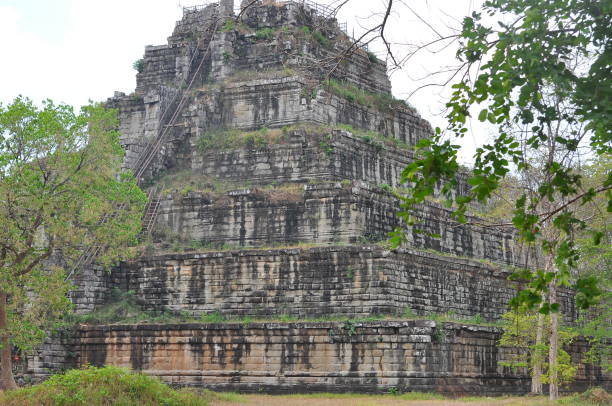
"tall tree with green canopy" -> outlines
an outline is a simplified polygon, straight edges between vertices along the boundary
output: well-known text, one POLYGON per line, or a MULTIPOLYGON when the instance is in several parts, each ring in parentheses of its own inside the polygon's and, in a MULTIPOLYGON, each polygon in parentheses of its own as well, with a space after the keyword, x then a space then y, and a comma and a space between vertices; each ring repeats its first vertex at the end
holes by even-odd
POLYGON ((46 331, 56 325, 61 316, 71 307, 66 295, 70 288, 67 275, 87 247, 102 247, 96 261, 103 265, 108 265, 121 255, 125 255, 140 229, 140 221, 146 198, 131 175, 121 171, 123 151, 120 145, 115 111, 105 109, 100 105, 88 105, 78 114, 69 106, 46 101, 39 109, 27 98, 19 97, 6 106, 0 105, 0 250, 0 388, 8 389, 16 387, 12 372, 11 350, 13 346, 27 351, 45 338, 46 331))
MULTIPOLYGON (((550 261, 547 267, 521 271, 514 276, 527 284, 512 303, 552 314, 553 324, 559 309, 555 293, 558 286, 574 286, 579 308, 589 308, 600 294, 595 278, 591 276, 572 278, 572 272, 581 257, 576 245, 576 236, 590 233, 594 244, 600 244, 607 231, 584 221, 576 214, 579 207, 605 195, 608 213, 612 212, 612 170, 597 185, 587 184, 583 175, 575 171, 575 160, 568 157, 609 155, 612 151, 612 79, 610 73, 612 65, 612 2, 587 0, 490 0, 485 2, 481 11, 465 18, 458 36, 460 44, 457 54, 461 66, 455 74, 460 80, 453 85, 453 93, 447 105, 449 126, 445 131, 437 127, 435 137, 419 142, 417 159, 407 166, 402 175, 403 182, 411 186, 403 201, 401 215, 408 225, 415 223, 411 212, 433 194, 438 182, 442 182, 441 193, 459 221, 465 221, 471 202, 487 202, 508 173, 529 171, 534 152, 545 149, 547 153, 542 162, 542 180, 534 193, 519 193, 514 206, 512 221, 523 241, 538 247, 550 261), (469 180, 472 189, 465 195, 455 195, 459 169, 457 140, 468 134, 468 118, 473 114, 497 128, 493 140, 477 149, 473 171, 469 180), (497 25, 489 24, 492 19, 497 25)), ((558 388, 553 375, 550 387, 550 398, 558 397, 558 388)), ((397 245, 402 242, 404 230, 397 230, 391 238, 397 245)), ((556 355, 555 332, 551 336, 551 366, 556 355)))

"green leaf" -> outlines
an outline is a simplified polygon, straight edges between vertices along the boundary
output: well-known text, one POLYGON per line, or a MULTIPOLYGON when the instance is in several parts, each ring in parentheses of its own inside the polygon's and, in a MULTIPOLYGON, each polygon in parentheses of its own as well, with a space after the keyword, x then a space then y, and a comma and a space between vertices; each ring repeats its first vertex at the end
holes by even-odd
POLYGON ((480 113, 478 117, 478 120, 482 122, 486 121, 488 113, 488 111, 487 109, 483 109, 480 113))
POLYGON ((600 231, 594 231, 593 234, 593 244, 596 245, 596 246, 601 244, 601 241, 604 235, 604 233, 600 231))

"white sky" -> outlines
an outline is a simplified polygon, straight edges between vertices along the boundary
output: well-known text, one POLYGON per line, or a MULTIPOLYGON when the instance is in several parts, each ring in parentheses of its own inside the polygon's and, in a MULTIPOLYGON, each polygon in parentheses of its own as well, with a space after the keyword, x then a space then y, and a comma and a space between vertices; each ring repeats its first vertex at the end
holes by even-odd
MULTIPOLYGON (((8 103, 20 94, 39 102, 47 98, 77 106, 86 104, 88 100, 104 101, 117 90, 129 93, 135 89, 135 72, 132 67, 133 62, 142 57, 146 45, 164 44, 171 33, 175 23, 182 15, 181 6, 201 4, 204 0, 0 0, 0 47, 2 54, 0 65, 0 103, 8 103)), ((408 4, 437 31, 446 30, 446 26, 458 27, 463 16, 470 14, 481 0, 397 0, 398 8, 389 25, 388 38, 396 44, 415 43, 433 39, 437 34, 406 8, 408 4)), ((453 62, 454 51, 452 47, 437 54, 424 54, 419 58, 409 61, 404 68, 391 76, 395 97, 404 98, 424 82, 418 79, 453 62)), ((368 26, 374 20, 371 16, 372 11, 382 11, 385 0, 352 0, 339 16, 339 21, 348 21, 349 31, 359 34, 361 26, 368 26)), ((433 125, 443 127, 445 123, 441 115, 444 97, 439 88, 429 87, 413 95, 409 100, 433 125)), ((475 135, 468 135, 464 141, 463 161, 469 162, 477 141, 475 135)), ((400 46, 396 54, 403 55, 407 48, 400 46)), ((335 0, 318 0, 319 3, 330 4, 335 0)), ((373 50, 379 52, 383 49, 377 46, 373 50)), ((480 127, 476 130, 484 134, 484 129, 480 127)))

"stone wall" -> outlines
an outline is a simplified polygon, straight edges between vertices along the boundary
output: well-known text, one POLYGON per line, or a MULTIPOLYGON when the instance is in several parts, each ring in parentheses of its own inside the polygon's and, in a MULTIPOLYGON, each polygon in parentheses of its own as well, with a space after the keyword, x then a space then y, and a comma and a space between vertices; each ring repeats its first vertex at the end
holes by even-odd
MULTIPOLYGON (((389 191, 399 185, 401 171, 414 159, 411 147, 432 134, 431 126, 412 108, 392 100, 385 64, 359 47, 331 75, 349 83, 343 88, 326 83, 330 58, 342 51, 349 41, 334 19, 324 18, 296 2, 261 4, 248 10, 239 24, 218 17, 231 9, 232 0, 226 0, 224 13, 215 5, 187 10, 166 45, 147 47, 134 95, 117 94, 106 104, 119 110, 121 141, 126 150, 125 168, 138 168, 143 152, 160 136, 160 147, 141 182, 163 190, 152 248, 161 251, 121 263, 110 275, 95 266, 82 270, 74 279, 76 287, 71 296, 78 313, 87 313, 104 303, 113 289, 133 292, 146 311, 174 310, 200 316, 217 312, 226 316, 284 317, 303 318, 344 315, 347 319, 412 312, 420 317, 444 312, 460 320, 478 316, 487 321, 499 320, 518 289, 502 266, 523 264, 525 257, 509 231, 454 224, 448 211, 431 202, 414 211, 419 224, 407 232, 409 249, 390 251, 373 244, 401 224, 397 218, 398 200, 389 191), (238 142, 225 150, 198 148, 201 135, 226 130, 261 130, 264 126, 283 134, 278 142, 238 142), (194 177, 218 183, 189 191, 194 177), (177 253, 183 249, 170 234, 194 244, 189 253, 177 253), (317 248, 279 248, 283 245, 314 244, 317 248), (241 249, 227 251, 216 246, 237 244, 241 249), (229 191, 232 181, 249 189, 229 191)), ((88 364, 113 364, 141 370, 175 384, 252 391, 386 391, 390 389, 487 394, 523 393, 529 388, 526 371, 510 371, 499 364, 515 351, 497 347, 498 329, 423 321, 347 323, 296 323, 192 325, 79 326, 75 332, 53 338, 27 359, 25 376, 43 377, 54 370, 88 364)), ((560 290, 559 297, 564 317, 571 323, 577 317, 572 291, 560 290)), ((581 369, 577 388, 590 379, 606 385, 610 382, 597 368, 581 369)), ((577 361, 586 348, 579 340, 570 349, 577 361)), ((469 188, 463 176, 457 194, 469 188)))
MULTIPOLYGON (((162 198, 153 235, 155 241, 163 243, 171 234, 189 244, 215 246, 227 245, 240 246, 257 246, 304 243, 321 244, 359 244, 386 240, 390 232, 401 226, 402 222, 396 214, 399 209, 399 201, 389 192, 362 182, 329 183, 296 185, 292 191, 284 192, 282 188, 236 190, 222 195, 193 192, 182 195, 178 191, 165 193, 162 198)), ((462 225, 450 220, 450 211, 431 203, 422 206, 414 213, 419 223, 407 231, 408 245, 413 248, 430 249, 459 256, 483 259, 500 263, 521 265, 525 257, 511 232, 484 227, 462 225)))
POLYGON ((365 141, 363 136, 313 125, 310 129, 290 131, 284 136, 282 141, 274 145, 245 147, 221 151, 200 151, 197 147, 197 138, 194 137, 188 153, 184 155, 177 165, 179 169, 190 169, 194 174, 230 181, 247 181, 253 185, 292 182, 306 182, 314 180, 360 180, 380 185, 385 184, 394 187, 399 186, 400 175, 412 156, 410 151, 390 145, 383 145, 376 139, 374 143, 365 141))
POLYGON ((16 382, 21 385, 37 383, 53 375, 65 370, 78 367, 78 358, 79 354, 76 351, 75 345, 78 341, 76 337, 76 330, 72 329, 67 329, 54 333, 49 337, 39 346, 29 353, 24 355, 19 362, 14 363, 16 382))
MULTIPOLYGON (((301 323, 229 324, 80 326, 75 350, 79 355, 79 364, 115 365, 143 371, 176 385, 205 387, 215 389, 254 392, 385 392, 393 388, 399 391, 434 391, 452 395, 467 394, 491 395, 528 393, 530 380, 525 370, 514 370, 500 365, 501 361, 508 360, 518 351, 496 346, 501 332, 496 328, 436 322, 422 320, 399 322, 390 321, 359 323, 301 323)), ((576 382, 571 389, 584 389, 593 381, 610 388, 610 378, 599 369, 581 366, 576 382)), ((581 359, 586 347, 584 341, 578 341, 569 349, 575 362, 581 359)))
MULTIPOLYGON (((222 89, 201 91, 187 97, 175 125, 166 129, 167 134, 161 151, 155 159, 157 166, 172 168, 176 162, 176 158, 189 144, 193 145, 204 132, 221 128, 258 129, 262 127, 277 128, 303 123, 326 126, 345 124, 364 131, 373 131, 411 146, 423 138, 431 135, 432 130, 428 123, 407 108, 382 112, 319 90, 314 99, 303 98, 304 85, 301 79, 294 76, 234 83, 222 89)), ((119 109, 121 141, 127 152, 125 167, 133 168, 147 144, 153 141, 172 113, 166 109, 176 97, 181 98, 173 88, 161 87, 158 93, 153 93, 141 98, 119 94, 107 102, 107 106, 119 109)), ((389 182, 396 183, 400 173, 396 171, 388 175, 389 182)), ((407 162, 412 154, 403 150, 401 160, 407 162)), ((397 152, 390 148, 392 154, 397 152)))
MULTIPOLYGON (((340 123, 378 132, 411 145, 431 134, 431 127, 414 109, 400 106, 384 111, 374 106, 364 106, 318 90, 327 67, 321 62, 340 52, 348 39, 339 30, 335 20, 322 19, 298 4, 288 4, 281 7, 262 6, 249 9, 244 19, 247 29, 221 29, 225 22, 218 19, 218 7, 212 6, 199 10, 186 12, 166 45, 146 47, 141 71, 137 76, 136 92, 132 95, 117 93, 106 105, 119 109, 121 140, 127 152, 125 167, 134 168, 142 151, 162 132, 171 132, 152 166, 153 170, 172 166, 177 144, 188 143, 190 137, 196 137, 208 129, 223 128, 257 129, 263 126, 278 127, 304 122, 334 125, 340 123), (323 46, 300 28, 316 24, 329 38, 330 46, 323 46), (260 38, 256 31, 263 28, 274 29, 273 38, 260 38), (181 106, 171 128, 166 128, 180 100, 181 106), (265 72, 286 72, 284 77, 266 78, 265 72)), ((391 94, 385 64, 359 49, 338 67, 336 75, 363 89, 384 94, 391 94)))
POLYGON ((331 77, 345 80, 361 88, 373 92, 391 93, 391 84, 387 74, 387 67, 385 62, 375 58, 360 47, 354 47, 351 53, 346 50, 352 47, 352 39, 341 31, 336 20, 322 17, 309 7, 304 7, 297 2, 285 2, 281 5, 249 7, 243 15, 242 21, 250 30, 233 30, 232 43, 232 55, 228 61, 238 69, 272 69, 281 66, 295 67, 308 72, 310 77, 327 77, 334 66, 331 77), (274 35, 271 40, 263 40, 255 33, 263 28, 273 29, 274 35), (325 40, 317 41, 311 34, 317 30, 325 40), (309 27, 308 31, 304 31, 303 27, 309 27))
MULTIPOLYGON (((410 250, 388 251, 375 246, 350 246, 303 249, 276 249, 159 255, 123 263, 113 274, 110 285, 125 291, 133 291, 147 310, 166 309, 200 315, 218 312, 226 315, 315 317, 337 315, 347 315, 353 317, 367 317, 374 314, 400 314, 408 309, 420 315, 451 313, 463 319, 479 315, 486 320, 498 320, 508 309, 508 302, 516 293, 516 289, 508 280, 509 273, 499 268, 466 259, 410 250)), ((563 290, 559 295, 563 313, 568 320, 575 320, 577 315, 571 291, 563 290)))
POLYGON ((77 314, 86 314, 92 312, 96 308, 106 303, 109 293, 109 278, 110 272, 99 265, 92 264, 78 270, 70 279, 75 288, 69 294, 70 299, 74 306, 74 312, 77 314))
POLYGON ((219 88, 205 88, 197 93, 192 106, 183 115, 190 117, 191 127, 205 130, 209 128, 230 128, 257 129, 263 127, 275 128, 300 123, 310 123, 326 125, 347 124, 359 129, 376 132, 414 146, 420 139, 431 136, 433 132, 430 124, 419 116, 417 112, 408 107, 399 107, 382 111, 374 106, 366 106, 354 101, 350 101, 326 91, 324 84, 317 90, 308 87, 308 81, 300 76, 285 76, 281 73, 271 73, 269 78, 242 80, 232 80, 219 88))

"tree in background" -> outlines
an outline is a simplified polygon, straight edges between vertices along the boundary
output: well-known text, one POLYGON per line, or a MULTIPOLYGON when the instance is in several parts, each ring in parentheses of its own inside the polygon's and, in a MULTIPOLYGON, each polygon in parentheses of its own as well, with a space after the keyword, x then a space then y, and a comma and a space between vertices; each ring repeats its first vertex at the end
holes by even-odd
POLYGON ((96 261, 107 266, 120 255, 125 255, 140 229, 140 219, 146 198, 131 175, 120 172, 123 152, 120 145, 115 112, 96 105, 85 106, 80 114, 75 114, 71 107, 46 101, 40 109, 27 99, 19 97, 7 106, 0 106, 0 247, 0 389, 16 388, 12 372, 11 347, 28 350, 43 340, 47 330, 57 325, 59 318, 71 307, 66 295, 70 288, 66 272, 74 266, 85 248, 95 246, 102 248, 96 261))
MULTIPOLYGON (((415 223, 411 211, 433 194, 439 181, 443 183, 441 193, 459 221, 466 222, 466 213, 473 202, 486 203, 510 173, 519 173, 525 180, 534 169, 533 159, 539 156, 539 181, 536 187, 517 193, 510 224, 517 228, 521 241, 536 247, 545 258, 544 266, 534 269, 529 264, 514 277, 527 285, 514 299, 513 304, 551 315, 551 328, 549 360, 553 373, 550 377, 550 398, 558 398, 558 378, 554 375, 559 338, 555 334, 559 308, 556 293, 559 286, 574 286, 579 309, 586 309, 597 301, 600 292, 594 275, 574 275, 582 253, 577 244, 577 236, 590 235, 593 246, 599 246, 608 234, 606 220, 601 226, 580 217, 581 208, 597 199, 605 199, 605 212, 612 212, 612 172, 608 166, 605 174, 596 185, 588 182, 578 170, 584 157, 607 157, 612 151, 612 79, 609 72, 612 61, 611 31, 612 3, 587 0, 491 0, 485 2, 482 11, 464 19, 458 38, 460 43, 457 55, 461 65, 453 75, 459 79, 453 86, 453 93, 447 105, 449 127, 444 131, 438 128, 433 138, 421 141, 417 147, 418 159, 407 166, 402 175, 403 182, 411 186, 403 200, 401 216, 409 226, 415 223), (471 189, 467 195, 456 196, 459 146, 456 142, 468 133, 468 119, 477 107, 477 118, 496 127, 492 141, 477 149, 470 181, 471 189), (483 14, 498 22, 496 26, 486 23, 483 14)), ((391 238, 397 245, 403 241, 403 230, 398 230, 391 238)))
MULTIPOLYGON (((522 350, 499 364, 512 368, 527 368, 532 376, 538 375, 538 384, 547 383, 552 375, 558 375, 558 380, 560 384, 572 383, 578 368, 572 364, 570 355, 560 345, 558 349, 558 363, 554 371, 546 361, 546 356, 550 350, 546 343, 550 337, 551 331, 549 327, 541 330, 534 329, 534 325, 550 326, 550 315, 545 316, 540 313, 527 311, 523 309, 517 309, 503 315, 502 319, 504 331, 499 342, 501 346, 522 350), (543 318, 544 323, 540 323, 543 318)), ((570 344, 576 336, 576 331, 570 328, 565 327, 559 329, 559 342, 563 345, 570 344)))
MULTIPOLYGON (((542 384, 547 383, 550 376, 554 379, 556 371, 565 372, 560 375, 560 383, 567 380, 567 368, 560 363, 556 369, 548 369, 543 356, 543 351, 550 355, 550 338, 558 333, 561 338, 565 332, 551 325, 556 317, 555 313, 545 316, 546 312, 531 312, 516 302, 511 314, 516 320, 516 326, 509 322, 503 344, 510 345, 508 337, 528 335, 522 339, 528 339, 529 345, 517 345, 530 351, 530 371, 532 378, 532 393, 542 393, 542 384), (525 329, 521 329, 519 325, 524 325, 525 329), (545 369, 549 370, 544 376, 545 369)), ((515 175, 506 176, 493 193, 486 206, 481 209, 480 215, 492 228, 497 223, 507 221, 516 201, 522 194, 535 195, 547 178, 544 168, 548 156, 547 149, 543 148, 530 159, 528 168, 515 175)), ((591 235, 577 230, 575 238, 577 250, 581 253, 582 259, 572 273, 574 279, 579 276, 596 278, 599 286, 610 286, 609 270, 610 245, 610 234, 608 230, 600 243, 595 246, 591 235)), ((598 303, 596 316, 588 315, 589 321, 583 322, 584 328, 579 331, 590 339, 594 345, 588 357, 589 362, 595 360, 595 349, 606 350, 606 331, 609 338, 610 321, 602 315, 602 304, 598 303)), ((607 230, 608 215, 606 209, 604 196, 599 196, 587 204, 573 208, 573 214, 579 221, 607 230)), ((610 168, 609 159, 602 157, 583 166, 573 168, 574 173, 584 176, 584 186, 600 185, 605 168, 610 168)), ((528 263, 531 269, 539 269, 552 274, 556 271, 554 257, 551 252, 532 253, 528 263)), ((556 241, 563 235, 549 222, 542 225, 541 233, 550 241, 556 241)), ((523 271, 516 275, 519 281, 529 283, 532 273, 523 271)), ((560 345, 556 352, 556 356, 568 359, 560 345)), ((555 282, 551 278, 549 293, 555 292, 555 282)), ((560 152, 567 157, 573 156, 561 148, 560 152)), ((564 340, 560 339, 558 343, 563 344, 564 340)))
MULTIPOLYGON (((609 217, 593 215, 589 217, 589 221, 605 231, 600 244, 595 244, 592 238, 588 235, 578 235, 576 241, 577 248, 581 255, 578 270, 579 274, 597 278, 604 293, 595 305, 582 314, 578 321, 579 333, 589 341, 590 347, 586 355, 586 362, 597 365, 612 373, 612 348, 608 343, 612 336, 612 231, 609 225, 609 217)), ((592 184, 599 184, 609 173, 612 167, 612 157, 604 156, 589 162, 583 169, 585 179, 592 184)), ((606 201, 602 195, 593 200, 600 207, 605 207, 606 201)))

